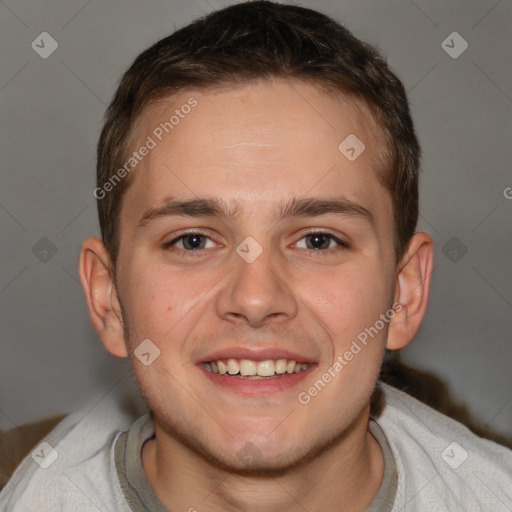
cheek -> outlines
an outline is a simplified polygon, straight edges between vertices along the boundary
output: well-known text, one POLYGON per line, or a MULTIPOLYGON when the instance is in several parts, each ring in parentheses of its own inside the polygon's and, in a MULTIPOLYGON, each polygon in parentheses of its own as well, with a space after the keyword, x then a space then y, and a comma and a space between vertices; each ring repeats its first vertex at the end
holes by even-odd
POLYGON ((301 296, 308 306, 322 322, 332 337, 336 339, 349 341, 368 326, 373 325, 380 315, 388 309, 389 284, 383 279, 384 271, 371 271, 370 265, 351 265, 347 264, 332 272, 312 274, 307 278, 297 278, 301 296))
POLYGON ((128 296, 127 307, 131 326, 139 336, 164 340, 173 331, 179 328, 179 324, 200 301, 204 293, 204 278, 195 277, 190 273, 173 271, 160 267, 146 265, 133 270, 124 294, 128 296))

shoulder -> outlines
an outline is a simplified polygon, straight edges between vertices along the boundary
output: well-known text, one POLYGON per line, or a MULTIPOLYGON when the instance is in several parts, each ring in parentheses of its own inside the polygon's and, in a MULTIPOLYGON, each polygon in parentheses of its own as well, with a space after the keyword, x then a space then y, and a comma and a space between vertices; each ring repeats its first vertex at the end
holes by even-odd
POLYGON ((76 506, 79 511, 100 510, 122 510, 122 493, 118 485, 112 462, 114 444, 120 434, 128 429, 137 418, 132 411, 125 410, 114 400, 106 399, 91 407, 86 407, 64 418, 24 459, 0 494, 0 511, 27 512, 34 510, 38 512, 68 510, 70 506, 76 506))
POLYGON ((386 384, 381 384, 385 399, 385 405, 381 415, 375 418, 384 431, 396 461, 399 478, 396 505, 405 509, 412 507, 416 510, 477 510, 510 511, 512 507, 512 450, 477 436, 462 424, 438 412, 410 396, 386 384))

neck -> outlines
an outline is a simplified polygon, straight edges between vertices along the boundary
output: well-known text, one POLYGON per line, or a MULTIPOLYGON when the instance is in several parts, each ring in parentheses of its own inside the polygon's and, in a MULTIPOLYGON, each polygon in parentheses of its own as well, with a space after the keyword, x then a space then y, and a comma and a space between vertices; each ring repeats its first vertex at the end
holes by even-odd
POLYGON ((181 510, 207 512, 230 511, 254 512, 264 510, 268 512, 278 512, 302 510, 321 510, 325 512, 364 511, 372 501, 381 483, 384 471, 384 462, 381 448, 368 430, 369 410, 368 405, 348 429, 325 450, 310 460, 277 477, 255 477, 243 476, 222 470, 212 464, 166 433, 155 423, 156 439, 146 442, 142 451, 142 461, 144 470, 152 487, 162 503, 170 510, 181 510))

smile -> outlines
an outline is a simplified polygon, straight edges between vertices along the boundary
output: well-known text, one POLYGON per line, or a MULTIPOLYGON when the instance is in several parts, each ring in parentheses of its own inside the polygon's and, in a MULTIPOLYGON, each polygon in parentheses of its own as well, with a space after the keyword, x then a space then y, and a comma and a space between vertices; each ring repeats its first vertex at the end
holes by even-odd
POLYGON ((261 378, 276 378, 284 374, 300 373, 308 369, 309 363, 298 363, 294 360, 289 360, 285 359, 256 361, 248 359, 241 359, 230 358, 223 360, 204 362, 202 364, 206 370, 217 374, 235 376, 233 377, 258 379, 261 378))

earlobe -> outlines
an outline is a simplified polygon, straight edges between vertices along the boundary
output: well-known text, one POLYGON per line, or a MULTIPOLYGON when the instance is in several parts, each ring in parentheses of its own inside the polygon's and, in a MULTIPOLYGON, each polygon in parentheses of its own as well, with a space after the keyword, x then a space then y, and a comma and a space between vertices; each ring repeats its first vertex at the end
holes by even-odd
POLYGON ((426 233, 416 233, 410 241, 407 252, 402 259, 400 270, 397 276, 395 291, 395 303, 400 303, 401 307, 390 323, 388 334, 387 348, 391 350, 397 350, 406 346, 413 338, 419 328, 427 307, 433 263, 433 244, 431 236, 426 233))
POLYGON ((108 351, 118 357, 127 357, 128 353, 124 337, 123 321, 114 281, 110 269, 110 258, 108 252, 100 239, 91 237, 83 241, 79 260, 78 271, 85 296, 91 320, 102 342, 108 351))

